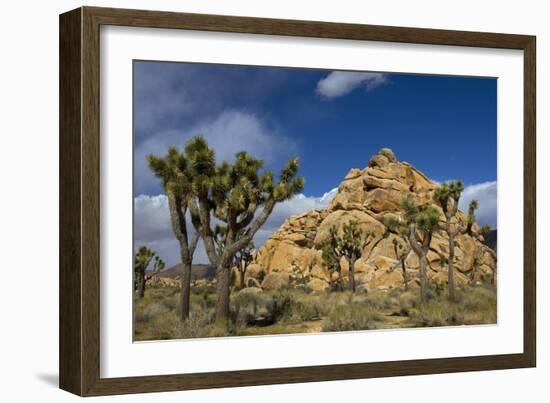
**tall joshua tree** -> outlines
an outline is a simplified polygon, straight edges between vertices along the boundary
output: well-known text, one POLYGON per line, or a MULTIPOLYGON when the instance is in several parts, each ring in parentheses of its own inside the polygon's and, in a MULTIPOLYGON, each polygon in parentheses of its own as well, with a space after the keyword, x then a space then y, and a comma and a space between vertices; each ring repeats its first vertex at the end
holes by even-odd
POLYGON ((158 157, 150 154, 147 158, 150 168, 161 181, 167 197, 172 230, 179 244, 181 262, 182 266, 181 287, 181 320, 186 320, 189 315, 191 274, 193 256, 199 237, 198 233, 194 233, 190 240, 186 222, 186 215, 188 207, 192 200, 190 172, 186 158, 175 148, 171 147, 165 157, 158 157))
MULTIPOLYGON (((433 194, 433 200, 442 208, 445 219, 445 225, 444 229, 448 236, 448 245, 449 249, 448 264, 448 298, 451 302, 456 300, 455 292, 454 271, 454 260, 455 250, 454 239, 460 230, 458 225, 452 225, 452 220, 457 215, 459 200, 464 189, 462 181, 457 181, 452 181, 442 184, 436 188, 433 194)), ((470 205, 471 215, 468 216, 468 229, 470 232, 474 221, 470 218, 477 205, 477 201, 473 201, 470 205)))
POLYGON ((401 205, 405 213, 406 224, 408 228, 407 233, 407 239, 412 249, 419 259, 420 267, 420 282, 421 302, 427 302, 427 268, 428 264, 427 259, 427 254, 429 250, 431 241, 433 235, 439 228, 439 213, 437 209, 431 206, 419 208, 411 198, 405 198, 401 200, 401 205))
POLYGON ((146 284, 154 275, 164 269, 165 265, 164 261, 149 248, 145 246, 141 246, 135 254, 134 263, 134 273, 135 285, 134 287, 138 294, 139 299, 144 297, 146 284), (147 270, 153 260, 152 274, 147 275, 147 270))
POLYGON ((193 197, 189 207, 193 224, 202 238, 207 255, 212 265, 216 266, 217 284, 216 322, 226 323, 229 312, 230 277, 231 267, 236 253, 246 247, 271 214, 276 204, 290 198, 301 191, 305 179, 297 176, 299 159, 295 158, 287 162, 281 171, 277 182, 271 170, 260 174, 264 162, 244 152, 237 153, 235 162, 231 164, 225 162, 217 166, 214 151, 201 136, 196 136, 185 145, 184 155, 193 197), (212 223, 212 215, 226 226, 226 231, 217 249, 212 223))
POLYGON ((406 268, 406 259, 410 252, 411 248, 408 242, 408 232, 409 228, 406 222, 402 221, 395 216, 388 214, 383 219, 383 223, 389 230, 389 231, 397 234, 404 239, 406 245, 394 238, 392 241, 395 255, 398 261, 390 268, 390 272, 400 265, 402 269, 404 288, 406 291, 408 288, 408 276, 406 268))

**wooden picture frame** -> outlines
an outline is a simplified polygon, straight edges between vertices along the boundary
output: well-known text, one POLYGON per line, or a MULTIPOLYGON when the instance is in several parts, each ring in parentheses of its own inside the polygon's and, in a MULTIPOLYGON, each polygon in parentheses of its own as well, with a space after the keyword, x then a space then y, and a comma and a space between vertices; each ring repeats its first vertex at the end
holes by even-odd
POLYGON ((364 25, 164 12, 84 7, 60 15, 60 337, 60 388, 78 395, 85 396, 290 383, 396 376, 532 367, 536 365, 536 142, 535 138, 536 88, 536 42, 534 36, 364 25), (100 378, 99 252, 100 242, 100 214, 99 79, 100 29, 101 25, 110 25, 309 37, 507 49, 518 49, 524 51, 524 268, 524 304, 523 353, 498 355, 283 368, 116 378, 100 378))

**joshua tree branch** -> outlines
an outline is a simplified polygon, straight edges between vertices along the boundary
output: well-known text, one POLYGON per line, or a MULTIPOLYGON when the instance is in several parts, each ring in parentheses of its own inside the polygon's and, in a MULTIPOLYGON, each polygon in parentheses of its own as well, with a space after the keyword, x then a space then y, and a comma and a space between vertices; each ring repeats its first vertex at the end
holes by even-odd
POLYGON ((271 196, 266 202, 260 215, 251 223, 250 227, 244 236, 243 236, 236 241, 227 246, 224 255, 230 256, 234 256, 235 253, 243 248, 252 241, 252 239, 257 231, 258 231, 268 218, 272 211, 275 205, 275 199, 271 196))
POLYGON ((188 205, 193 224, 196 230, 202 238, 206 253, 212 264, 217 265, 220 257, 217 253, 213 234, 210 225, 210 219, 209 202, 203 198, 203 200, 199 199, 197 206, 197 201, 193 200, 189 201, 188 205))
POLYGON ((197 233, 199 232, 195 232, 192 237, 191 240, 189 247, 189 252, 190 256, 193 256, 200 237, 201 236, 197 233))

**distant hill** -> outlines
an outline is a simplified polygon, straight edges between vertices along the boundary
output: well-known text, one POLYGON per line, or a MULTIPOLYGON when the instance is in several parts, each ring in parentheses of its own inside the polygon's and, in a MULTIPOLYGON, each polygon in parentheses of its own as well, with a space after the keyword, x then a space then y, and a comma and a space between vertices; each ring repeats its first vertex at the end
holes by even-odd
POLYGON ((496 252, 497 250, 497 231, 496 229, 490 231, 485 238, 485 239, 484 243, 496 252))
MULTIPOLYGON (((193 280, 205 278, 209 279, 213 279, 215 276, 215 267, 209 265, 203 264, 194 264, 192 267, 192 273, 191 275, 193 280)), ((164 270, 157 274, 158 277, 167 278, 174 278, 181 275, 181 264, 178 264, 164 270)))

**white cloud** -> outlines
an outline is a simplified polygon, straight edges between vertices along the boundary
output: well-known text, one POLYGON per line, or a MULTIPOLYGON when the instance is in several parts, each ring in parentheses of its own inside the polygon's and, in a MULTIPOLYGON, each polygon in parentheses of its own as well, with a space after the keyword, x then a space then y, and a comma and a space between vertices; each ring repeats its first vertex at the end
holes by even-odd
POLYGON ((492 181, 466 186, 463 192, 460 200, 459 207, 462 211, 466 212, 470 201, 474 199, 479 201, 478 202, 479 207, 475 214, 479 225, 489 224, 493 228, 497 228, 497 181, 492 181))
POLYGON ((373 89, 387 82, 387 79, 385 75, 381 73, 357 72, 349 72, 333 71, 326 77, 320 80, 317 85, 316 92, 321 96, 327 98, 333 98, 346 95, 355 89, 362 86, 368 91, 373 89))
POLYGON ((297 145, 290 139, 278 133, 276 128, 269 127, 267 123, 255 114, 241 111, 231 110, 222 113, 213 119, 201 122, 189 130, 184 131, 176 130, 171 130, 158 133, 142 143, 135 151, 135 193, 148 193, 158 182, 148 167, 146 156, 150 154, 165 155, 169 146, 183 147, 190 138, 199 134, 203 135, 210 145, 216 152, 216 158, 218 162, 225 161, 232 161, 236 153, 244 150, 249 152, 256 157, 264 160, 267 165, 279 159, 286 159, 296 155, 297 145))
MULTIPOLYGON (((169 267, 179 262, 179 246, 172 232, 169 216, 167 196, 160 194, 155 196, 141 195, 134 198, 134 229, 135 247, 147 245, 157 252, 169 267)), ((326 207, 338 190, 333 189, 320 197, 309 197, 299 194, 290 200, 277 204, 274 210, 265 224, 256 234, 254 241, 257 246, 261 246, 269 237, 276 230, 281 226, 285 219, 292 215, 299 214, 314 209, 320 209, 326 207)), ((194 259, 195 263, 208 263, 203 244, 199 242, 194 259)), ((187 227, 191 236, 195 232, 188 219, 187 227)))

